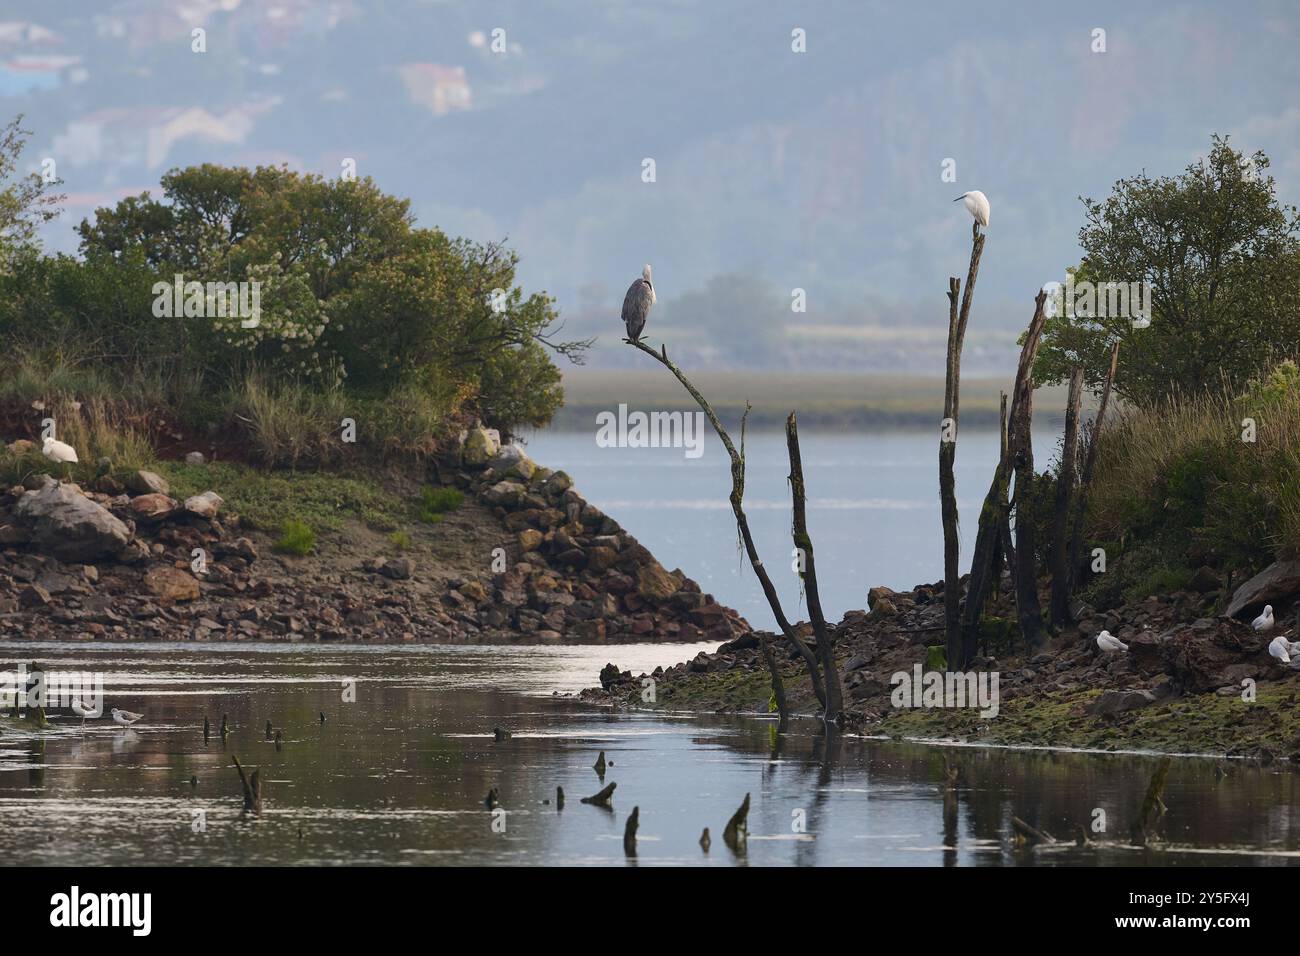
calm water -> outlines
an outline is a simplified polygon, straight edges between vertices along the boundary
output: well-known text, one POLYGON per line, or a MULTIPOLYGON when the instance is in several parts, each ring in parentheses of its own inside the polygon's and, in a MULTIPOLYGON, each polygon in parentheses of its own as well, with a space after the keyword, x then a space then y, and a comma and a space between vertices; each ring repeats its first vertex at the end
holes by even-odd
MULTIPOLYGON (((938 493, 938 437, 936 432, 884 431, 876 434, 808 432, 799 436, 808 498, 808 521, 816 552, 822 604, 828 618, 837 621, 845 610, 865 608, 867 589, 878 584, 901 590, 942 578, 942 537, 938 493)), ((669 568, 680 567, 724 603, 736 608, 755 626, 774 628, 774 621, 738 541, 729 501, 730 481, 729 458, 710 429, 700 458, 688 459, 681 448, 599 448, 594 427, 586 432, 539 432, 528 439, 528 453, 545 466, 568 471, 584 496, 616 519, 669 568)), ((745 507, 755 539, 791 619, 806 617, 791 560, 789 469, 784 433, 760 432, 748 436, 745 507)), ((1000 452, 997 432, 962 432, 955 467, 961 527, 961 567, 970 565, 979 511, 1000 452)), ((1036 462, 1041 469, 1053 458, 1060 431, 1049 424, 1034 436, 1036 462)))
MULTIPOLYGON (((1166 790, 1165 851, 1119 848, 1014 850, 1006 835, 1013 813, 1062 837, 1104 809, 1110 834, 1124 833, 1156 762, 1149 757, 940 747, 843 738, 828 744, 805 727, 774 742, 771 724, 763 720, 610 714, 551 696, 590 685, 609 651, 600 648, 326 647, 0 644, 0 667, 38 659, 46 669, 104 671, 108 705, 147 713, 135 729, 53 713, 54 727, 41 735, 0 718, 0 856, 15 864, 628 864, 620 841, 628 811, 641 807, 637 865, 901 865, 1294 863, 1300 856, 1300 815, 1295 773, 1234 763, 1220 780, 1210 760, 1176 759, 1166 790), (261 819, 244 819, 232 754, 263 774, 265 807, 261 819), (724 824, 748 791, 752 796, 748 853, 738 858, 721 841, 724 824), (611 765, 604 780, 618 782, 612 813, 577 802, 602 787, 591 766, 602 749, 611 765), (945 754, 963 774, 956 801, 945 802, 938 786, 945 754), (495 833, 482 798, 495 785, 505 809, 505 833, 495 833), (263 738, 267 719, 285 732, 282 752, 263 738), (225 712, 235 730, 224 746, 215 732, 225 712), (341 684, 356 680, 356 703, 341 703, 341 684), (489 733, 497 725, 513 730, 514 739, 497 744, 489 733), (696 843, 705 825, 715 840, 707 857, 696 843), (200 731, 205 714, 212 720, 214 738, 205 745, 200 731), (557 784, 567 793, 562 813, 552 802, 557 784)), ((616 648, 617 663, 638 672, 698 652, 699 647, 639 645, 616 648)))

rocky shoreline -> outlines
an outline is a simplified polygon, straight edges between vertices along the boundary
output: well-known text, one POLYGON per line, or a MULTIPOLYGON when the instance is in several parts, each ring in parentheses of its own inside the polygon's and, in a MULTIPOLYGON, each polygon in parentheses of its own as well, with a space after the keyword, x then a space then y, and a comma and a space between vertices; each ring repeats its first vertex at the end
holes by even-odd
MULTIPOLYGON (((1103 613, 1076 604, 1076 621, 1033 655, 1018 651, 1008 629, 1014 600, 1009 578, 1003 580, 991 625, 984 630, 988 644, 974 669, 998 677, 999 698, 996 716, 982 715, 978 708, 895 706, 893 675, 931 670, 943 639, 943 585, 921 585, 906 593, 872 588, 868 611, 849 611, 835 629, 836 652, 845 687, 844 730, 866 735, 962 743, 1240 756, 1300 763, 1300 671, 1269 656, 1268 642, 1286 627, 1261 635, 1239 619, 1213 613, 1228 597, 1212 572, 1205 568, 1196 589, 1159 596, 1103 613), (1127 653, 1102 654, 1094 638, 1104 628, 1129 645, 1127 653)), ((603 706, 757 715, 769 715, 772 686, 754 633, 675 666, 636 676, 610 663, 600 675, 601 685, 581 692, 580 699, 603 706), (644 692, 653 678, 653 702, 644 692)), ((795 653, 783 653, 781 671, 792 711, 811 716, 819 709, 802 662, 795 653)), ((1289 589, 1287 567, 1257 576, 1237 590, 1229 606, 1247 615, 1280 589, 1289 589)), ((809 624, 797 628, 805 641, 816 646, 809 624)))
POLYGON ((274 538, 227 513, 216 489, 178 501, 165 479, 150 471, 115 474, 105 465, 87 489, 37 473, 0 492, 0 638, 42 640, 188 641, 320 641, 386 643, 573 643, 734 640, 751 628, 734 610, 722 606, 679 570, 668 571, 636 539, 579 494, 566 474, 537 466, 516 446, 500 447, 496 433, 476 427, 434 465, 440 482, 466 492, 463 506, 449 516, 447 541, 436 540, 444 525, 431 526, 432 555, 382 553, 373 545, 367 555, 362 528, 322 537, 316 554, 299 557, 272 553, 274 538))

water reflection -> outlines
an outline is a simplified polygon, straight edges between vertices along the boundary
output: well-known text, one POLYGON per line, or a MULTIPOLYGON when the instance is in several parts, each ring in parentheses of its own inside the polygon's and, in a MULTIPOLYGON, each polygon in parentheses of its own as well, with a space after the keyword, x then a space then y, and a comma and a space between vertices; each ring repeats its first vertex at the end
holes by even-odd
POLYGON ((147 714, 130 730, 57 712, 44 735, 6 717, 0 724, 0 852, 12 863, 106 864, 259 863, 766 865, 1280 864, 1300 859, 1295 774, 1288 769, 1200 759, 1175 759, 1165 792, 1164 849, 1121 846, 1157 761, 1143 756, 925 746, 824 734, 811 722, 795 722, 783 736, 766 720, 669 714, 610 714, 557 696, 590 684, 609 654, 635 672, 691 656, 700 648, 645 645, 628 648, 391 648, 0 644, 0 665, 34 656, 47 666, 105 671, 107 703, 147 714), (244 818, 233 756, 261 772, 265 808, 261 818, 244 818), (739 855, 723 844, 723 827, 748 792, 751 796, 748 849, 739 855), (1012 814, 1063 841, 1050 847, 1018 850, 1008 836, 1012 814), (618 783, 611 812, 578 802, 603 786, 592 765, 602 749, 608 760, 604 782, 618 783), (640 808, 636 857, 625 857, 622 834, 633 805, 640 808), (483 797, 495 786, 504 812, 505 832, 495 832, 483 797), (266 721, 283 733, 282 750, 265 737, 266 721), (342 703, 344 680, 355 680, 356 703, 342 703), (234 730, 224 742, 216 731, 224 712, 234 730), (1077 828, 1086 827, 1093 846, 1075 846, 1077 828), (698 844, 705 825, 714 838, 707 855, 698 844), (215 730, 206 745, 201 728, 206 715, 215 730), (493 738, 497 726, 512 732, 506 741, 493 738), (1106 832, 1091 831, 1101 811, 1106 832))

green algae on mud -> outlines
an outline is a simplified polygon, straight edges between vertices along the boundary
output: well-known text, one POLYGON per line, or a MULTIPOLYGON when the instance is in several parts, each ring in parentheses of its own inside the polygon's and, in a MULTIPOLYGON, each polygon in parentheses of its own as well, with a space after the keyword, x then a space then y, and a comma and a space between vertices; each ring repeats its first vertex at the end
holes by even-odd
MULTIPOLYGON (((891 708, 872 721, 849 713, 847 731, 911 741, 949 741, 997 746, 1152 752, 1182 755, 1243 756, 1300 761, 1300 713, 1296 707, 1299 678, 1290 676, 1281 680, 1258 683, 1255 701, 1212 693, 1167 698, 1142 709, 1104 715, 1088 714, 1086 708, 1104 689, 1038 690, 1002 699, 997 717, 983 718, 977 708, 891 708)), ((721 672, 687 673, 661 683, 651 703, 638 694, 628 699, 632 706, 673 711, 767 715, 770 686, 766 671, 735 669, 721 672)), ((800 716, 812 716, 818 708, 801 666, 788 664, 781 668, 793 711, 800 716)))

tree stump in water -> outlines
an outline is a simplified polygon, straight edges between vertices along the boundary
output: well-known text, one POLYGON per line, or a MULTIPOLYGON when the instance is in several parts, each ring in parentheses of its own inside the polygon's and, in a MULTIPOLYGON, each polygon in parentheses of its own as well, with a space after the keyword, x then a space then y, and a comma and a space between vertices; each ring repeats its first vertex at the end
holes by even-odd
POLYGON ((743 852, 747 842, 747 818, 750 806, 750 795, 748 792, 741 805, 728 822, 724 830, 724 841, 730 849, 736 852, 743 852))
POLYGON ((595 805, 607 809, 611 808, 612 795, 617 785, 616 782, 612 782, 596 794, 592 796, 581 799, 580 803, 595 805))
POLYGON ((700 838, 699 843, 704 853, 708 854, 711 844, 711 840, 709 828, 705 827, 700 838))
POLYGON ((593 767, 598 776, 603 780, 606 770, 607 765, 606 762, 605 753, 602 749, 600 752, 597 760, 593 767))
POLYGON ((623 838, 623 844, 626 855, 634 857, 636 854, 636 834, 639 823, 639 806, 635 806, 627 821, 623 838))

